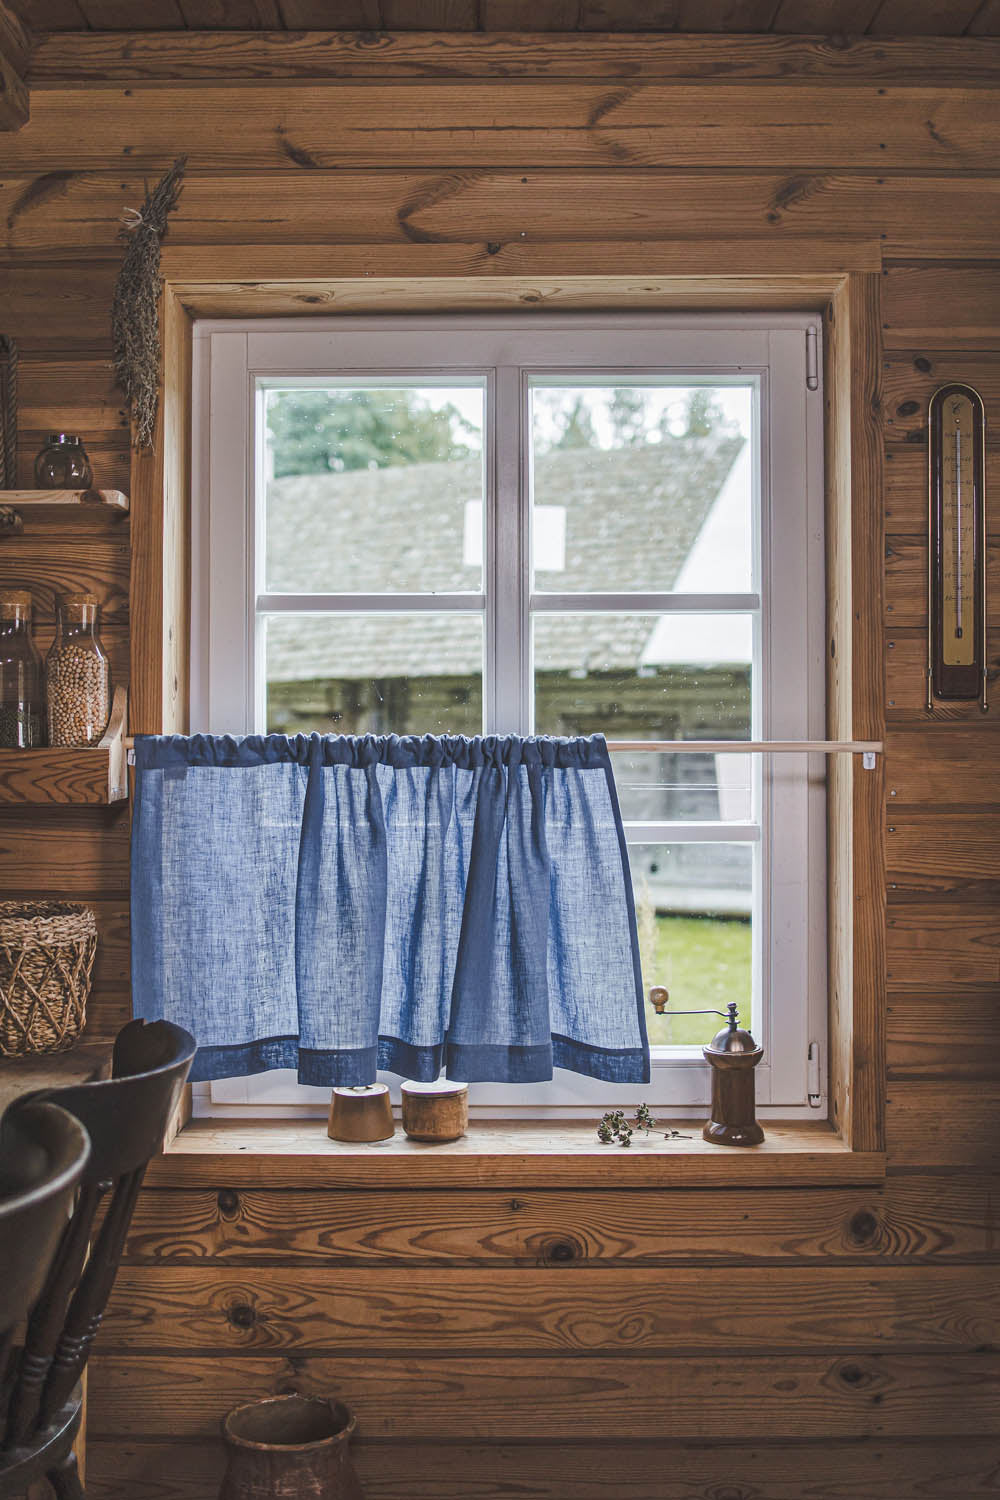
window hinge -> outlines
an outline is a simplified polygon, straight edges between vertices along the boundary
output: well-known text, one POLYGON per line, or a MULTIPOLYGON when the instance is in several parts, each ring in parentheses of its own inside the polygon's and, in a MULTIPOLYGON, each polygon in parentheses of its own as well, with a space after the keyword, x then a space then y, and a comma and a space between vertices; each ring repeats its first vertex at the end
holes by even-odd
POLYGON ((813 391, 818 389, 819 384, 817 328, 810 326, 805 329, 806 345, 806 389, 813 391))
POLYGON ((820 1053, 820 1046, 818 1042, 810 1042, 807 1053, 807 1092, 809 1106, 815 1108, 821 1107, 820 1053))

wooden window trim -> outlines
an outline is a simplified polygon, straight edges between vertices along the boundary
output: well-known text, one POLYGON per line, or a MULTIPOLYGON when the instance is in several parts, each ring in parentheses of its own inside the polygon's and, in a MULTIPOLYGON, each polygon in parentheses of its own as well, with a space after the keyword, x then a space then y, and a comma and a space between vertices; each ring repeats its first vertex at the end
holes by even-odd
MULTIPOLYGON (((827 734, 833 738, 884 738, 882 678, 882 457, 879 427, 880 359, 880 283, 870 246, 840 246, 823 269, 802 273, 746 265, 747 246, 531 246, 532 273, 459 275, 455 250, 470 260, 466 247, 282 247, 280 276, 268 247, 166 249, 163 256, 162 335, 165 374, 154 446, 132 454, 133 521, 131 707, 133 732, 186 732, 188 693, 187 635, 189 611, 191 336, 195 317, 526 307, 820 308, 825 320, 828 625, 827 734), (628 272, 638 250, 645 250, 650 273, 628 272), (600 272, 609 263, 625 271, 612 277, 600 272), (573 249, 570 272, 562 252, 573 249)), ((525 1180, 607 1186, 625 1170, 635 1183, 784 1181, 789 1183, 872 1181, 884 1172, 885 994, 884 765, 864 771, 857 757, 837 757, 831 769, 829 792, 830 1123, 769 1126, 767 1146, 744 1153, 685 1143, 685 1149, 609 1155, 576 1147, 573 1130, 526 1124, 501 1129, 450 1152, 435 1151, 434 1176, 457 1186, 525 1180), (548 1144, 537 1150, 538 1128, 548 1144)), ((348 1187, 355 1169, 366 1185, 394 1174, 412 1186, 419 1156, 407 1148, 336 1154, 318 1126, 282 1126, 289 1143, 274 1151, 276 1124, 188 1125, 155 1172, 190 1183, 220 1157, 248 1164, 253 1180, 301 1180, 313 1170, 348 1187)), ((809 266, 823 265, 813 244, 809 266)))

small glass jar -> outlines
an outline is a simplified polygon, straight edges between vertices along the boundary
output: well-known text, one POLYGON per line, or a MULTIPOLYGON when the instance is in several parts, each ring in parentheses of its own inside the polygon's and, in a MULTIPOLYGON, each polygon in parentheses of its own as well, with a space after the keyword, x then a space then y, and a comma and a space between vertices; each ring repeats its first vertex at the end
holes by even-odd
POLYGON ((72 434, 56 433, 48 436, 46 444, 36 456, 34 469, 36 485, 42 489, 90 489, 93 483, 93 471, 80 437, 72 434))
POLYGON ((31 630, 32 606, 31 595, 26 591, 0 591, 0 748, 29 748, 43 744, 44 705, 41 658, 33 643, 31 630))
POLYGON ((83 593, 62 595, 57 601, 57 628, 55 640, 46 660, 45 673, 49 743, 54 746, 87 746, 96 744, 102 737, 110 715, 110 679, 108 659, 101 647, 97 631, 98 601, 94 595, 83 593))

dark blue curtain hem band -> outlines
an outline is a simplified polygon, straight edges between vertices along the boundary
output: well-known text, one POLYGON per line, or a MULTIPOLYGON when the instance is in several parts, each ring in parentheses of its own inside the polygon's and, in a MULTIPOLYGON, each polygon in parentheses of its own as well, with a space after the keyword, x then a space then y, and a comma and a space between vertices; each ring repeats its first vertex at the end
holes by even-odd
POLYGON ((191 766, 221 767, 284 764, 338 766, 361 769, 380 764, 396 768, 452 766, 470 770, 491 766, 537 766, 561 769, 611 769, 605 738, 601 735, 573 738, 505 736, 336 736, 315 734, 291 736, 135 736, 135 763, 138 769, 179 769, 191 766))
POLYGON ((358 1086, 373 1083, 377 1071, 390 1072, 414 1081, 433 1082, 446 1070, 450 1078, 466 1082, 532 1083, 550 1081, 554 1068, 562 1068, 615 1084, 649 1083, 649 1055, 635 1049, 605 1050, 554 1035, 551 1046, 469 1046, 447 1043, 442 1046, 415 1047, 398 1038, 380 1037, 378 1046, 353 1050, 320 1051, 302 1047, 294 1037, 271 1038, 244 1044, 199 1048, 189 1081, 202 1082, 251 1075, 279 1068, 296 1069, 299 1083, 323 1087, 358 1086))

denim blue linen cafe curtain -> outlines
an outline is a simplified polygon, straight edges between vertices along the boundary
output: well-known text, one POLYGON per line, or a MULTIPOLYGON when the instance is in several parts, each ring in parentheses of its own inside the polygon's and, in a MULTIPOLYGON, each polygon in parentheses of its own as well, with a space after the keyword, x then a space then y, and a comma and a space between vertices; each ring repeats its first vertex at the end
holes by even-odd
POLYGON ((533 1082, 550 1078, 555 1065, 619 1084, 649 1081, 649 1063, 634 911, 622 823, 604 738, 255 736, 241 737, 137 737, 132 857, 132 976, 136 1013, 147 1019, 166 1017, 192 1031, 200 1045, 190 1078, 202 1081, 291 1066, 302 1082, 328 1086, 370 1083, 378 1068, 423 1081, 447 1073, 463 1081, 533 1082))

